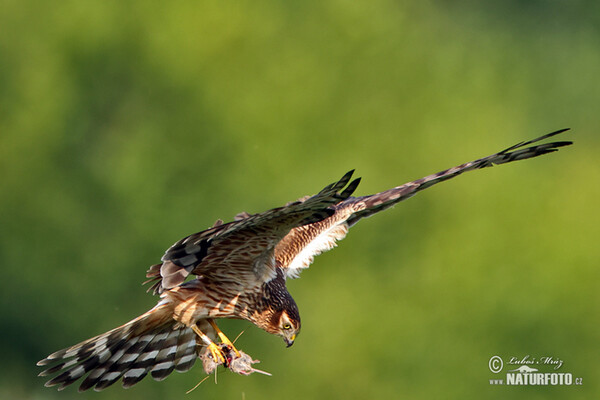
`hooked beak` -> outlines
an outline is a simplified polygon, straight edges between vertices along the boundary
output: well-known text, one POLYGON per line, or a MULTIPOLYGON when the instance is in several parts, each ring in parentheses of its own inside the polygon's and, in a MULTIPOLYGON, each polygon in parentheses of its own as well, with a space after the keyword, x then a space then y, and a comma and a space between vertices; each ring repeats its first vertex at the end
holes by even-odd
POLYGON ((284 337, 284 340, 286 344, 287 349, 288 348, 292 346, 295 340, 296 336, 295 334, 290 337, 291 338, 284 337))

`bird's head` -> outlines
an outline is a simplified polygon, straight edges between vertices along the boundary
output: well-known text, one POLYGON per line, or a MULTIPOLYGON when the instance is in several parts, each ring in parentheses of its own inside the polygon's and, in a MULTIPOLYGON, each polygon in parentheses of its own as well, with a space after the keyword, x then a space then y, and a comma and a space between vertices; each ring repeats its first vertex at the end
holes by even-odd
POLYGON ((255 322, 257 326, 272 334, 282 337, 288 348, 291 347, 300 331, 301 325, 300 319, 297 310, 288 310, 284 309, 282 310, 273 310, 262 318, 255 322))
POLYGON ((294 342, 298 334, 299 334, 301 325, 299 317, 294 316, 293 313, 289 313, 285 310, 278 314, 280 315, 276 324, 276 334, 282 337, 287 347, 290 347, 294 342))

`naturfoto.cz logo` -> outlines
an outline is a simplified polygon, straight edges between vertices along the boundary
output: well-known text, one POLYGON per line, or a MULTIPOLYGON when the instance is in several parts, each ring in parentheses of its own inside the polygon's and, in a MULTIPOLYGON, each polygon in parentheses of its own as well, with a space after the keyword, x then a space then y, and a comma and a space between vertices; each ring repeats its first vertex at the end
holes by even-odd
POLYGON ((502 357, 495 355, 490 358, 488 365, 491 372, 498 375, 507 364, 506 374, 504 379, 490 379, 490 385, 530 385, 545 386, 568 385, 582 385, 582 377, 573 377, 572 373, 566 372, 540 372, 539 368, 551 369, 551 371, 556 371, 563 366, 563 361, 559 358, 548 356, 544 356, 537 358, 528 355, 524 357, 509 357, 506 362, 502 357))

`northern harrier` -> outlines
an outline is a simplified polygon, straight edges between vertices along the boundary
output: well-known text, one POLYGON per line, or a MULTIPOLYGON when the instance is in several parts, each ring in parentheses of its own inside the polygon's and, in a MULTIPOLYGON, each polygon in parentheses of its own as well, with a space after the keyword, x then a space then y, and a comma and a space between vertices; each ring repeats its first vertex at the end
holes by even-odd
POLYGON ((530 141, 520 143, 493 155, 451 168, 370 196, 351 197, 360 179, 351 180, 352 170, 337 182, 327 186, 317 194, 259 214, 240 213, 232 223, 217 222, 213 227, 180 240, 167 250, 160 264, 151 266, 146 275, 154 283, 151 289, 161 296, 158 304, 152 309, 122 326, 51 355, 39 362, 39 366, 49 366, 40 376, 58 373, 46 386, 58 385, 62 389, 88 374, 79 387, 80 391, 90 389, 101 390, 122 378, 124 387, 131 387, 149 373, 156 380, 164 380, 173 370, 188 371, 199 356, 209 357, 215 365, 228 365, 232 358, 240 358, 240 353, 218 328, 214 320, 221 318, 245 319, 268 332, 282 337, 287 346, 291 346, 300 330, 300 316, 296 303, 286 288, 286 278, 297 278, 301 270, 307 268, 315 256, 334 247, 337 240, 344 238, 349 228, 363 218, 384 210, 428 187, 467 171, 534 157, 555 151, 573 142, 563 141, 527 146, 567 130, 563 129, 530 141), (221 343, 215 342, 217 335, 221 343))

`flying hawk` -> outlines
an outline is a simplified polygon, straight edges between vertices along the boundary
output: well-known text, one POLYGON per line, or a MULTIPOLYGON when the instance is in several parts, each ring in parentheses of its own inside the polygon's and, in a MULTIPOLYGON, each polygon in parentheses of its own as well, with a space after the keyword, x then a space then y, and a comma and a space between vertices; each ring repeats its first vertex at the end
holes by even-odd
POLYGON ((539 156, 573 143, 568 141, 530 145, 568 130, 564 129, 526 142, 522 142, 490 156, 457 166, 373 195, 351 197, 359 183, 359 179, 350 180, 354 171, 348 172, 338 181, 325 187, 318 193, 259 214, 241 213, 230 223, 218 221, 211 228, 179 240, 165 252, 160 264, 152 265, 147 273, 153 292, 161 297, 155 307, 122 326, 73 346, 56 352, 41 360, 38 365, 48 367, 40 376, 58 373, 46 386, 58 385, 62 389, 85 376, 78 390, 101 390, 122 378, 123 387, 131 387, 149 373, 155 380, 163 380, 174 370, 182 372, 190 369, 200 356, 212 361, 212 369, 219 365, 231 366, 231 361, 248 360, 217 327, 215 320, 221 318, 244 319, 272 334, 281 336, 288 346, 292 345, 300 330, 300 315, 296 304, 286 287, 286 279, 298 277, 301 271, 309 266, 315 256, 334 247, 360 219, 384 210, 428 187, 468 171, 539 156))

